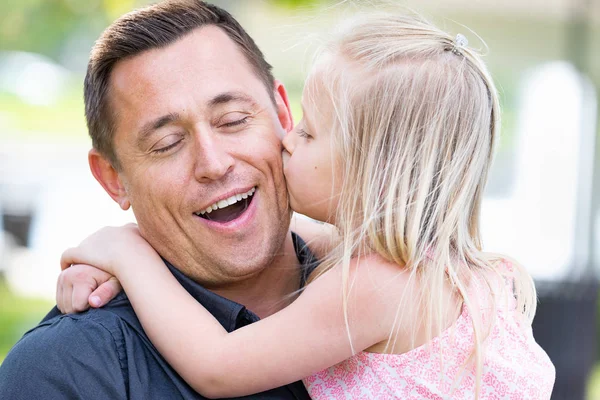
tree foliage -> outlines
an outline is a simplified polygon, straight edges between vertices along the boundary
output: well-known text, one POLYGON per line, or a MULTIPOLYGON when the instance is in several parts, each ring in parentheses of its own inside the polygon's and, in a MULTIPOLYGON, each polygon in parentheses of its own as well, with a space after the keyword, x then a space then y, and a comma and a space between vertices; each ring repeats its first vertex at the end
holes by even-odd
MULTIPOLYGON (((67 45, 80 37, 87 42, 93 41, 110 22, 122 14, 135 8, 152 2, 152 0, 1 0, 0 5, 0 50, 17 50, 34 52, 46 55, 58 60, 67 45)), ((316 3, 320 0, 266 0, 274 6, 292 8, 316 3)), ((224 0, 215 0, 211 2, 226 8, 233 6, 238 1, 224 0)))
POLYGON ((128 11, 134 7, 149 2, 147 0, 8 0, 2 0, 0 4, 0 50, 14 50, 29 51, 43 54, 54 58, 58 58, 65 44, 79 35, 96 37, 103 28, 112 20, 122 13, 128 11))

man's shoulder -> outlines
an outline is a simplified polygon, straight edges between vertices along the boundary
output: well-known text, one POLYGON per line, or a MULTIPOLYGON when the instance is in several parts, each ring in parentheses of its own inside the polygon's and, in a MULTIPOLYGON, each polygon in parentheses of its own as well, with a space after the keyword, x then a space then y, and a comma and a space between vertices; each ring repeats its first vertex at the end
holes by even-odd
POLYGON ((48 393, 48 398, 78 398, 83 394, 79 391, 88 388, 96 393, 119 399, 125 391, 125 378, 123 367, 126 356, 123 349, 124 321, 114 309, 108 308, 88 311, 84 313, 61 315, 54 310, 39 324, 26 333, 10 351, 0 367, 0 397, 20 399, 32 398, 42 393, 48 393))
POLYGON ((108 334, 112 334, 122 329, 124 324, 129 325, 133 324, 135 326, 139 324, 132 307, 124 293, 121 293, 104 307, 95 309, 94 307, 82 313, 62 314, 55 306, 40 323, 25 334, 24 337, 34 334, 41 335, 49 335, 55 330, 69 330, 69 332, 75 332, 83 330, 103 330, 108 334))
POLYGON ((12 357, 17 357, 20 363, 26 363, 28 359, 39 360, 41 355, 45 355, 47 360, 53 357, 66 358, 70 356, 76 357, 96 351, 105 353, 117 352, 124 339, 125 331, 141 328, 130 305, 127 300, 117 298, 106 307, 75 314, 61 314, 56 307, 36 326, 26 332, 9 353, 5 362, 10 362, 12 357))
POLYGON ((64 355, 80 350, 85 345, 102 346, 107 352, 119 340, 123 329, 123 319, 120 310, 110 307, 99 309, 92 309, 82 313, 74 314, 62 314, 55 308, 36 326, 28 330, 10 352, 18 352, 21 358, 33 354, 39 357, 40 353, 46 354, 53 353, 64 355))

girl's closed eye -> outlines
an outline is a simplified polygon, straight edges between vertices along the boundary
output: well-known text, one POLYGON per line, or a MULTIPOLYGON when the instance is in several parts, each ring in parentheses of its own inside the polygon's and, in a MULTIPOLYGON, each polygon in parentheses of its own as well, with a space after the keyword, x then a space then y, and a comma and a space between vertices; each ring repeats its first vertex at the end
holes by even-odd
POLYGON ((298 129, 297 132, 300 137, 307 139, 312 139, 312 136, 309 134, 303 129, 298 129))

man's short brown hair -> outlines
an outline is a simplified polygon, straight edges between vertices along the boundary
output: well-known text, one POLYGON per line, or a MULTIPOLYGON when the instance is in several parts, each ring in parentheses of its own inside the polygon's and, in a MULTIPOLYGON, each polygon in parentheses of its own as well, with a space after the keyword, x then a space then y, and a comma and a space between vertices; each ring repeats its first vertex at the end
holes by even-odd
POLYGON ((111 110, 109 98, 110 76, 115 64, 121 60, 137 55, 147 50, 168 46, 197 28, 209 25, 220 27, 239 47, 258 77, 264 84, 273 101, 274 80, 270 66, 253 40, 234 18, 226 11, 216 6, 197 0, 169 0, 127 13, 113 23, 105 30, 92 49, 84 84, 84 96, 86 120, 93 147, 111 162, 114 168, 120 170, 120 164, 113 146, 113 140, 115 129, 115 110, 111 110))

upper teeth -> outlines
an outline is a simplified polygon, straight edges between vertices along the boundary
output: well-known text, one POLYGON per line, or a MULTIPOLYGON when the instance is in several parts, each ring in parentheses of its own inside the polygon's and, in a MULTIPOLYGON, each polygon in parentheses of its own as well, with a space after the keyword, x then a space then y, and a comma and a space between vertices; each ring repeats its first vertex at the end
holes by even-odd
POLYGON ((214 210, 221 209, 227 207, 236 203, 241 200, 252 196, 256 189, 254 187, 247 192, 242 194, 237 194, 223 200, 221 200, 213 204, 204 210, 197 213, 199 215, 203 215, 206 213, 210 213, 214 210))

